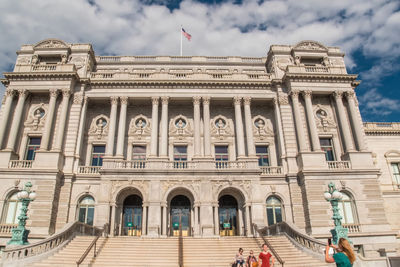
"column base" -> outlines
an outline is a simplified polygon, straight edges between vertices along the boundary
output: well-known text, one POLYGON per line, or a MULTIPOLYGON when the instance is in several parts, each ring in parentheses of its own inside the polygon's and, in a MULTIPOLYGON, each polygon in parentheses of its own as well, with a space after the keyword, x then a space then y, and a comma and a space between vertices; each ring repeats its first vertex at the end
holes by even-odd
POLYGON ((202 232, 201 236, 206 237, 215 237, 214 230, 214 225, 202 225, 202 232))
POLYGON ((46 169, 56 169, 61 170, 64 162, 64 158, 61 152, 57 151, 37 151, 35 155, 35 160, 33 163, 33 168, 46 169))
POLYGON ((327 163, 325 157, 325 153, 323 152, 300 152, 297 157, 297 162, 301 170, 320 170, 327 169, 327 163))
POLYGON ((10 150, 4 150, 0 151, 0 168, 8 168, 10 160, 17 160, 19 159, 17 154, 14 152, 10 150))

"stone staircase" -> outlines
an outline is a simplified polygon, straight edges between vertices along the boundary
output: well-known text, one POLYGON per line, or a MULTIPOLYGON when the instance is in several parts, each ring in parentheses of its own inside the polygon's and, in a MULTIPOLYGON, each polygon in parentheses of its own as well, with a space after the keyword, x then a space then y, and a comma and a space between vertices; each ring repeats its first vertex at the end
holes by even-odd
MULTIPOLYGON (((97 243, 98 256, 94 259, 92 250, 81 266, 108 267, 116 266, 121 267, 127 266, 132 267, 151 267, 155 266, 172 267, 178 267, 178 238, 173 237, 167 238, 149 238, 127 237, 109 237, 108 239, 100 238, 97 243)), ((183 259, 184 267, 230 267, 239 248, 243 248, 246 257, 251 249, 258 258, 263 239, 259 238, 235 237, 207 238, 201 238, 185 237, 183 240, 183 259)), ((292 244, 287 237, 283 236, 271 236, 266 238, 285 262, 285 267, 320 267, 329 265, 299 249, 292 244)), ((76 266, 76 262, 93 240, 94 236, 77 236, 65 247, 52 256, 32 266, 36 267, 63 266, 76 266)), ((277 260, 274 266, 280 266, 277 260)))
MULTIPOLYGON (((53 255, 39 262, 33 264, 33 267, 53 267, 57 266, 62 267, 77 267, 76 261, 78 261, 82 255, 94 239, 94 236, 76 236, 68 245, 63 248, 53 255)), ((82 264, 82 266, 87 266, 94 255, 92 250, 88 255, 88 256, 82 264)), ((97 242, 97 244, 102 244, 105 240, 104 238, 100 238, 97 242)))
MULTIPOLYGON (((302 251, 292 244, 288 238, 284 235, 276 236, 265 237, 278 254, 284 261, 284 267, 308 267, 315 266, 315 267, 332 266, 317 258, 312 256, 307 253, 302 251)), ((258 239, 262 242, 262 239, 258 239)), ((274 262, 277 263, 277 261, 274 262)))

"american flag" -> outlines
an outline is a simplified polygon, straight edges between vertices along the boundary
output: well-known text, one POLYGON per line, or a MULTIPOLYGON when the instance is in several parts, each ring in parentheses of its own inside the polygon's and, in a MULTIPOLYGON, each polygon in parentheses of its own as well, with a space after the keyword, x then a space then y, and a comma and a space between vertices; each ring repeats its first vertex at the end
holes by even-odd
POLYGON ((190 42, 192 36, 188 33, 182 28, 181 27, 182 33, 190 42))

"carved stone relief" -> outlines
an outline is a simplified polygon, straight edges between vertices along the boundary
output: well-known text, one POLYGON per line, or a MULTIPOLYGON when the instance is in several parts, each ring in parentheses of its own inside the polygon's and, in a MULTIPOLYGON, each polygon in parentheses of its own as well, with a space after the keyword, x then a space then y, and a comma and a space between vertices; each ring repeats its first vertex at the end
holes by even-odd
POLYGON ((259 138, 257 139, 263 140, 267 138, 268 137, 274 136, 274 133, 272 129, 272 122, 264 117, 260 115, 256 116, 252 119, 253 125, 252 123, 254 137, 259 138))
POLYGON ((28 118, 26 120, 24 124, 27 128, 31 128, 28 130, 34 131, 38 131, 42 130, 43 127, 46 119, 47 111, 47 107, 44 103, 40 103, 42 104, 32 106, 28 114, 28 118))
POLYGON ((169 129, 169 136, 173 136, 177 137, 181 139, 184 137, 191 136, 193 133, 193 129, 191 121, 188 120, 188 118, 182 115, 178 115, 174 117, 174 118, 170 120, 169 129))
POLYGON ((329 129, 336 128, 336 124, 333 118, 333 116, 328 109, 319 104, 315 107, 314 108, 314 115, 316 122, 318 128, 324 130, 322 131, 327 132, 329 129))
POLYGON ((150 121, 147 117, 142 114, 135 116, 130 122, 129 127, 129 136, 134 136, 139 140, 146 136, 150 135, 151 131, 151 128, 150 121))
POLYGON ((212 136, 217 137, 220 139, 224 139, 224 138, 229 136, 233 136, 233 127, 232 127, 230 122, 226 117, 222 115, 218 115, 213 119, 211 121, 211 132, 212 136))
POLYGON ((98 140, 99 139, 103 139, 108 134, 109 122, 109 118, 106 116, 102 114, 97 116, 92 120, 89 130, 89 135, 92 136, 96 136, 98 140))

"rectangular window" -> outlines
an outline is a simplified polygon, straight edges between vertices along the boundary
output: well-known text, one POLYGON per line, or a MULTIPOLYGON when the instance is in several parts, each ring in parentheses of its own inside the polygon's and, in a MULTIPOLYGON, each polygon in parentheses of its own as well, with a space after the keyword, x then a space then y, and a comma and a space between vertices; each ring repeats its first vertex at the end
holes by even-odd
POLYGON ((393 176, 394 181, 396 184, 400 185, 400 163, 391 163, 393 176))
POLYGON ((228 146, 215 146, 215 160, 218 161, 228 161, 229 157, 228 150, 228 146))
POLYGON ((187 166, 187 146, 174 146, 174 168, 186 168, 187 166))
POLYGON ((146 146, 138 145, 134 145, 133 148, 133 152, 132 159, 135 160, 146 160, 146 146))
POLYGON ((333 147, 332 140, 331 138, 320 138, 320 143, 321 149, 325 154, 326 160, 329 161, 335 161, 335 156, 333 147))
POLYGON ((35 158, 36 150, 40 149, 41 137, 29 137, 28 145, 27 148, 25 158, 25 160, 34 160, 35 158))
POLYGON ((92 157, 91 166, 102 166, 103 164, 103 158, 105 154, 105 145, 95 145, 97 146, 93 146, 92 153, 92 157))
POLYGON ((256 146, 256 154, 258 158, 258 162, 259 166, 270 166, 269 159, 268 146, 256 146))

